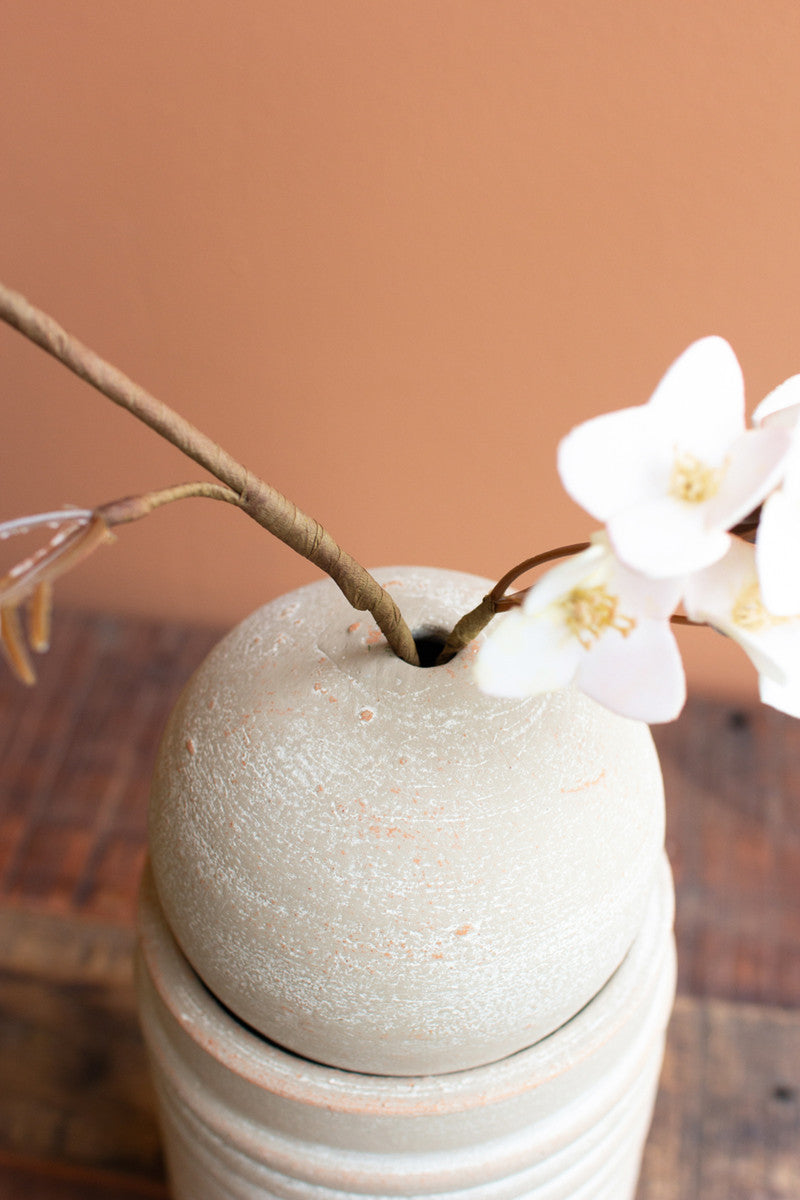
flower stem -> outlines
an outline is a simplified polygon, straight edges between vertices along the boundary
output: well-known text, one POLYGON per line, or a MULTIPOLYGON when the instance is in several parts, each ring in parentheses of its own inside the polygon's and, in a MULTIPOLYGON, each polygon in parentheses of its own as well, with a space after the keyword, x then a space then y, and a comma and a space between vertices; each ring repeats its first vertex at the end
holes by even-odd
POLYGON ((168 488, 139 495, 131 496, 101 505, 96 511, 111 526, 127 523, 143 518, 160 507, 177 500, 196 497, 216 499, 242 508, 240 497, 229 487, 204 481, 172 486, 168 488))
POLYGON ((209 472, 235 494, 234 503, 285 544, 329 574, 355 609, 370 611, 394 652, 402 659, 417 666, 419 661, 413 637, 394 600, 357 561, 341 549, 326 529, 265 482, 256 477, 204 433, 69 334, 48 315, 32 306, 23 296, 0 284, 0 318, 96 389, 137 418, 209 472))
POLYGON ((730 533, 740 537, 745 541, 753 543, 759 526, 761 514, 761 505, 757 509, 742 521, 730 529, 730 533))
MULTIPOLYGON (((501 604, 509 586, 525 573, 556 559, 572 556, 588 549, 591 543, 587 542, 581 542, 552 549, 538 554, 526 560, 509 570, 494 586, 489 594, 497 605, 501 604)), ((526 590, 515 595, 521 597, 516 603, 520 603, 526 590)))

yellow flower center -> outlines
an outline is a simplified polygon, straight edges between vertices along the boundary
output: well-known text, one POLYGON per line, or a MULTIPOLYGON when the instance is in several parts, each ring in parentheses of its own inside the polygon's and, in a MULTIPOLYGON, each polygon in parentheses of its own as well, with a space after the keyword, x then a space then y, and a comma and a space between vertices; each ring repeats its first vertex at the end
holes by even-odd
POLYGON ((736 626, 744 630, 752 632, 762 631, 783 623, 791 618, 777 616, 769 612, 764 605, 757 580, 753 580, 743 586, 735 599, 731 612, 731 619, 736 626))
POLYGON ((689 503, 702 503, 712 498, 717 492, 724 476, 727 463, 720 467, 708 466, 694 455, 685 452, 676 454, 670 480, 669 492, 674 497, 689 503))
POLYGON ((605 585, 601 584, 593 587, 575 587, 559 601, 559 606, 563 613, 565 623, 570 632, 575 635, 585 649, 591 648, 593 640, 597 640, 606 629, 614 628, 625 637, 636 627, 636 619, 619 613, 619 598, 609 593, 605 585))

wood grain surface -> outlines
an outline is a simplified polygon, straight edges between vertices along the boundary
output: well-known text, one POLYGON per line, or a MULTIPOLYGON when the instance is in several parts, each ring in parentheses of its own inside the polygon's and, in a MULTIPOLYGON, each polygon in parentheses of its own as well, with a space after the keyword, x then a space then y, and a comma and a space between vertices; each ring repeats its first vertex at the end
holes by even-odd
MULTIPOLYGON (((105 1200, 167 1196, 150 1084, 135 1012, 131 972, 136 889, 145 851, 147 792, 160 731, 180 688, 219 634, 167 624, 60 612, 53 649, 40 663, 40 682, 31 692, 0 674, 0 1200, 105 1200)), ((637 1200, 797 1200, 800 1196, 800 724, 765 708, 739 709, 711 699, 694 698, 679 721, 654 731, 662 760, 668 799, 668 844, 678 892, 679 994, 637 1200)))

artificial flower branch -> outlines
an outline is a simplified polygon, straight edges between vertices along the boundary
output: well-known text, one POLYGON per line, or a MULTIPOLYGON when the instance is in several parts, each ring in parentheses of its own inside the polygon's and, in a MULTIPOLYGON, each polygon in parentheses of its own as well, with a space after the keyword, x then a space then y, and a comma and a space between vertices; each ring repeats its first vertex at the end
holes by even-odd
MULTIPOLYGON (((583 542, 563 546, 535 555, 514 567, 503 576, 477 606, 458 621, 449 635, 436 661, 436 665, 441 665, 449 661, 461 650, 477 637, 496 615, 522 606, 532 588, 525 588, 509 595, 506 594, 508 587, 520 577, 528 572, 553 561, 582 553, 590 547, 591 542, 583 542)), ((730 532, 742 535, 756 532, 758 522, 757 518, 743 522, 730 532)), ((706 624, 691 619, 683 614, 671 614, 670 623, 694 627, 706 624)))
POLYGON ((564 546, 539 553, 512 568, 500 579, 475 608, 461 618, 450 632, 435 664, 441 665, 449 661, 462 649, 473 641, 497 614, 522 603, 528 589, 506 597, 507 590, 519 577, 549 562, 574 555, 588 548, 588 541, 564 546))
POLYGON ((737 642, 758 669, 760 699, 781 711, 800 718, 800 389, 800 374, 790 378, 764 398, 746 427, 742 371, 730 346, 720 337, 696 341, 674 363, 646 404, 592 418, 572 430, 559 444, 558 472, 568 495, 603 525, 587 548, 549 570, 525 594, 505 600, 510 609, 479 648, 474 667, 479 686, 489 694, 511 698, 536 695, 571 684, 618 714, 654 723, 675 719, 685 701, 685 677, 671 626, 678 624, 705 624, 737 642))
POLYGON ((394 600, 354 558, 342 550, 325 528, 264 481, 255 476, 205 434, 77 340, 50 317, 30 304, 23 296, 0 284, 0 318, 119 406, 121 406, 200 465, 235 494, 237 506, 284 543, 330 575, 354 609, 370 611, 393 651, 403 660, 417 666, 419 661, 414 639, 394 600))

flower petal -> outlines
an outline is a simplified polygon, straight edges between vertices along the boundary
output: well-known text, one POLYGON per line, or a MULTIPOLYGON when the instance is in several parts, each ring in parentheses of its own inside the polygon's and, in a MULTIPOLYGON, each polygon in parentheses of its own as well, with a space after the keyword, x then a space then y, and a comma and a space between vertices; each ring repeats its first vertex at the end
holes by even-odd
POLYGON ((645 405, 602 415, 577 426, 561 441, 558 451, 558 470, 563 485, 572 499, 598 520, 605 521, 613 514, 645 499, 662 495, 668 486, 673 453, 655 434, 653 420, 645 405))
POLYGON ((625 636, 615 630, 610 630, 599 639, 580 662, 576 678, 577 685, 591 697, 618 714, 651 723, 658 723, 673 720, 681 712, 686 696, 686 682, 677 643, 667 622, 644 619, 640 619, 634 629, 625 636))
POLYGON ((671 366, 652 395, 648 406, 661 423, 664 430, 672 430, 678 437, 678 448, 710 463, 716 462, 720 448, 729 445, 744 429, 744 383, 740 365, 730 345, 722 337, 710 336, 693 343, 671 366))
POLYGON ((736 596, 746 587, 757 581, 755 566, 755 553, 753 547, 741 540, 732 538, 727 552, 723 558, 702 571, 692 575, 687 581, 684 597, 684 605, 690 618, 697 621, 707 621, 711 615, 716 625, 720 620, 730 624, 732 607, 736 596))
POLYGON ((800 717, 800 673, 793 675, 791 679, 782 685, 763 675, 759 679, 759 692, 762 702, 792 717, 800 717))
POLYGON ((781 684, 787 681, 786 664, 800 657, 800 621, 775 618, 762 607, 755 566, 755 553, 752 545, 733 538, 730 547, 723 559, 688 579, 684 599, 684 606, 691 619, 707 623, 737 642, 762 674, 781 684))
POLYGON ((791 429, 796 427, 800 418, 800 374, 791 377, 770 392, 757 407, 753 414, 753 423, 757 425, 765 424, 776 425, 791 429))
MULTIPOLYGON (((789 452, 784 463, 784 476, 780 491, 793 503, 800 505, 800 430, 793 436, 789 452)), ((792 554, 796 549, 796 543, 792 542, 792 554)))
POLYGON ((610 553, 606 541, 598 541, 576 555, 549 569, 528 591, 523 602, 523 611, 530 616, 540 613, 576 587, 603 581, 607 578, 610 566, 610 553))
POLYGON ((547 613, 531 617, 516 608, 503 616, 480 648, 475 663, 475 674, 479 688, 488 694, 500 697, 517 698, 557 689, 572 681, 582 648, 576 638, 568 633, 562 622, 547 613))
POLYGON ((704 506, 707 528, 729 529, 755 510, 781 478, 784 471, 791 445, 791 438, 785 430, 776 428, 745 431, 730 447, 726 469, 718 491, 704 506))
POLYGON ((634 570, 657 579, 686 575, 710 564, 723 556, 730 542, 728 533, 705 527, 703 506, 687 504, 664 495, 659 499, 615 515, 608 522, 608 535, 614 551, 622 562, 634 570))
POLYGON ((671 577, 656 579, 632 570, 615 558, 609 577, 609 590, 619 597, 620 607, 623 612, 634 612, 645 618, 665 620, 671 616, 680 602, 685 584, 685 576, 671 577))
POLYGON ((756 564, 764 603, 771 613, 787 616, 800 615, 800 498, 788 495, 781 489, 769 497, 763 505, 758 529, 756 545, 756 564))

